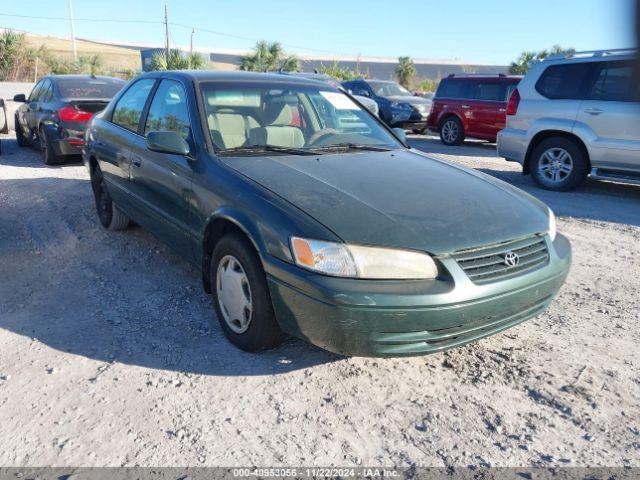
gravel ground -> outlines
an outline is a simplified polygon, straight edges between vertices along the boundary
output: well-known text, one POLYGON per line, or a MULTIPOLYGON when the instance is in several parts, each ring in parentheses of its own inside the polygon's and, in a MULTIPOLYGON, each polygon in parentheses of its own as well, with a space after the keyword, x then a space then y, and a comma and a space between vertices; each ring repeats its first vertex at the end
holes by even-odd
POLYGON ((508 331, 463 348, 436 355, 403 359, 343 358, 293 339, 271 352, 251 356, 228 344, 219 328, 209 328, 207 318, 214 314, 209 297, 200 289, 200 273, 139 227, 116 233, 103 231, 96 221, 86 172, 81 164, 45 168, 35 151, 20 148, 5 136, 0 164, 0 466, 169 466, 300 465, 469 466, 640 466, 640 361, 638 357, 640 292, 640 187, 590 182, 576 192, 559 194, 540 191, 515 166, 497 158, 493 145, 471 142, 456 148, 444 148, 435 138, 413 137, 413 145, 440 157, 485 171, 527 190, 549 204, 559 216, 559 229, 571 239, 575 263, 564 289, 545 314, 508 331))

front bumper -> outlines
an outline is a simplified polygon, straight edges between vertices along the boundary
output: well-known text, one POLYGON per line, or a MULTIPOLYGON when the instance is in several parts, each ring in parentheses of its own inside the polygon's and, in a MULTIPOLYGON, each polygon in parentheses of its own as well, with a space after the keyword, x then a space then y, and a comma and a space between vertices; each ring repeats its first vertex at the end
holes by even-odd
POLYGON ((497 139, 497 145, 498 155, 510 161, 517 162, 522 165, 524 164, 529 143, 529 138, 526 131, 515 129, 506 128, 498 132, 497 139))
POLYGON ((553 244, 547 236, 550 258, 546 266, 522 276, 485 285, 475 285, 451 257, 438 259, 449 273, 444 280, 414 281, 378 281, 335 278, 314 274, 273 258, 265 259, 265 268, 276 317, 284 331, 335 353, 359 356, 401 356, 434 353, 471 342, 511 327, 543 312, 561 287, 568 273, 571 261, 571 248, 567 239, 559 234, 553 244))

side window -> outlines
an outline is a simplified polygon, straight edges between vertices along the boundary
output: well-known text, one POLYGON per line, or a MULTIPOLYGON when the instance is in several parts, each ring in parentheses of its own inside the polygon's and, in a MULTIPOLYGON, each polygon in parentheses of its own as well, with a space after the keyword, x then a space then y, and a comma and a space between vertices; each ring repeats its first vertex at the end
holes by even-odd
POLYGON ((365 96, 371 96, 371 94, 370 90, 367 85, 363 82, 354 82, 352 87, 353 93, 354 95, 365 96))
POLYGON ((186 94, 183 87, 179 82, 171 80, 162 80, 153 98, 146 121, 145 128, 145 135, 152 131, 174 131, 178 133, 186 140, 190 137, 190 124, 187 105, 186 94))
POLYGON ((41 91, 39 95, 39 101, 43 102, 47 102, 51 100, 53 96, 52 87, 52 82, 49 80, 45 80, 42 87, 41 91))
POLYGON ((155 79, 143 79, 134 83, 123 95, 118 101, 114 109, 111 121, 116 124, 135 132, 137 131, 141 116, 148 96, 155 82, 155 79))
POLYGON ((504 101, 506 85, 504 82, 489 82, 479 81, 475 90, 475 93, 472 98, 479 100, 486 101, 497 101, 501 102, 504 101))
POLYGON ((550 99, 573 99, 580 100, 585 98, 586 94, 586 86, 588 82, 593 63, 575 63, 573 64, 555 65, 547 68, 536 83, 536 90, 542 95, 550 99))
POLYGON ((459 99, 464 98, 464 94, 466 89, 465 86, 472 82, 466 81, 457 80, 449 79, 442 79, 436 93, 436 98, 442 98, 459 99))
POLYGON ((36 84, 34 88, 31 92, 28 99, 29 102, 36 102, 40 94, 40 92, 44 83, 44 80, 42 80, 36 84))
POLYGON ((620 61, 615 62, 601 62, 595 76, 595 81, 590 90, 589 98, 594 100, 611 101, 634 101, 634 96, 632 79, 633 67, 632 62, 620 61))

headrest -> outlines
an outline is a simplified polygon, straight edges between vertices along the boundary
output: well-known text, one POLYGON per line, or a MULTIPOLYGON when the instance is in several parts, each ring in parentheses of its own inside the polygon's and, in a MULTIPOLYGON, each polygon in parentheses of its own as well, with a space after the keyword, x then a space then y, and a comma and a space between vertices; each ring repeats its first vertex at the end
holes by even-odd
POLYGON ((298 103, 298 98, 294 95, 282 95, 280 96, 274 97, 266 101, 263 110, 263 119, 266 125, 275 126, 287 126, 291 124, 293 117, 293 107, 297 107, 298 103))

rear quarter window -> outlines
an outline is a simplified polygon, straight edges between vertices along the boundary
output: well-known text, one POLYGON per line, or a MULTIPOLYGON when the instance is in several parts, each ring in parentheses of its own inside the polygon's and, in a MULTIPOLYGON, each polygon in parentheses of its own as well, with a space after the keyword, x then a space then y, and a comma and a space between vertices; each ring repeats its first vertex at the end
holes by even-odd
POLYGON ((586 92, 591 73, 593 67, 593 63, 575 63, 571 64, 554 65, 547 68, 542 74, 538 80, 535 87, 537 92, 549 99, 573 99, 580 100, 586 98, 586 92))
POLYGON ((462 80, 454 79, 442 79, 436 93, 435 98, 444 98, 459 99, 464 98, 467 82, 462 80))

